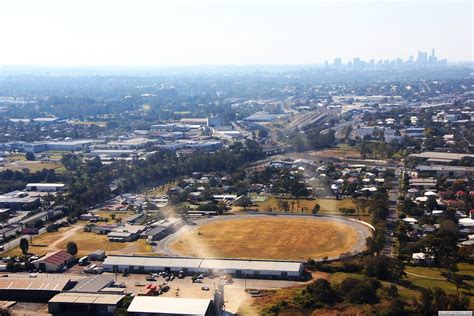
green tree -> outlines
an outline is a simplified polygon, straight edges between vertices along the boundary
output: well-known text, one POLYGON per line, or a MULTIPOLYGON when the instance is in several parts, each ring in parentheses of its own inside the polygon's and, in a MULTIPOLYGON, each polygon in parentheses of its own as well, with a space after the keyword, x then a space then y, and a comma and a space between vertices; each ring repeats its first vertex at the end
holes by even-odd
POLYGON ((401 299, 398 297, 394 297, 396 298, 391 298, 390 303, 387 310, 383 311, 382 310, 382 315, 387 316, 402 316, 406 315, 405 306, 405 302, 401 299))
POLYGON ((30 161, 34 161, 35 160, 35 156, 34 153, 30 152, 27 152, 25 155, 26 160, 30 161))
POLYGON ((28 252, 29 247, 29 243, 27 239, 26 238, 22 238, 21 237, 19 246, 22 251, 22 253, 26 255, 28 252))
POLYGON ((300 295, 295 298, 295 300, 298 304, 304 308, 312 309, 322 305, 323 304, 328 304, 330 305, 337 302, 339 299, 337 292, 333 289, 328 281, 324 279, 317 279, 316 281, 307 285, 300 295))
POLYGON ((349 302, 355 304, 363 304, 367 303, 372 304, 378 302, 378 299, 376 293, 377 288, 380 287, 380 282, 368 279, 364 279, 346 278, 339 286, 339 292, 342 297, 349 302))
POLYGON ((315 215, 319 213, 320 209, 320 205, 316 203, 312 209, 312 214, 315 215))
POLYGON ((78 253, 78 249, 77 244, 73 241, 69 241, 66 247, 67 252, 71 255, 74 256, 78 253))

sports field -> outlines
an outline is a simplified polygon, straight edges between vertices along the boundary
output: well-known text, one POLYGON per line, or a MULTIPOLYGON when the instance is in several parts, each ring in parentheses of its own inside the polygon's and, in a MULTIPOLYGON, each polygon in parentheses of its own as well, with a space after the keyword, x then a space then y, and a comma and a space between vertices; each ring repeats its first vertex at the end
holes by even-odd
POLYGON ((201 225, 178 236, 169 246, 170 250, 181 255, 191 256, 241 258, 264 259, 291 259, 296 260, 312 258, 337 257, 342 253, 351 252, 361 247, 361 236, 355 226, 344 221, 309 218, 271 217, 258 217, 254 218, 237 219, 216 221, 201 225))

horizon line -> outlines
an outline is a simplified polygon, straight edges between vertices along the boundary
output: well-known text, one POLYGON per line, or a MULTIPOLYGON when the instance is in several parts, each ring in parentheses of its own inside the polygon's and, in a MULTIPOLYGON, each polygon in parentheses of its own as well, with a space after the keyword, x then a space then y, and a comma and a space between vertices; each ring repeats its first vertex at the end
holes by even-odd
MULTIPOLYGON (((55 68, 81 68, 104 67, 138 67, 136 68, 145 67, 210 67, 208 66, 217 67, 238 67, 261 66, 325 66, 325 62, 320 62, 318 63, 253 63, 237 64, 229 63, 217 64, 205 63, 183 64, 110 64, 87 64, 83 65, 67 64, 0 64, 0 67, 32 67, 55 68)), ((451 64, 474 63, 474 59, 470 60, 447 60, 448 65, 451 64)), ((437 68, 435 67, 424 67, 427 68, 437 68)), ((386 60, 388 59, 376 59, 379 60, 386 60)), ((393 61, 395 59, 390 59, 388 60, 393 61)), ((353 60, 348 60, 347 62, 353 60)))

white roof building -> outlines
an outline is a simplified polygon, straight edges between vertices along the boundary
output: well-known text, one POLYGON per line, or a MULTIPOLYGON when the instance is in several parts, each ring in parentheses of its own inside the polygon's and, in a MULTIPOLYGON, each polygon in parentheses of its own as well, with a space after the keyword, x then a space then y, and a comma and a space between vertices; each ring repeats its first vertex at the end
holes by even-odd
POLYGON ((26 186, 26 190, 29 191, 33 191, 48 192, 61 190, 65 187, 65 183, 28 183, 26 186))
POLYGON ((474 220, 470 218, 460 218, 458 222, 459 224, 464 226, 465 227, 474 227, 474 220))
POLYGON ((160 297, 140 296, 136 296, 127 309, 128 315, 181 315, 206 316, 215 315, 213 303, 212 305, 212 300, 208 299, 184 298, 160 297))
POLYGON ((416 224, 419 222, 414 218, 407 217, 403 219, 403 221, 409 224, 416 224))
POLYGON ((250 260, 228 259, 214 259, 171 257, 120 256, 108 256, 105 260, 103 266, 105 271, 112 272, 127 271, 132 272, 136 271, 141 272, 170 271, 176 272, 181 271, 189 273, 224 274, 231 274, 237 277, 274 278, 288 279, 289 278, 295 279, 299 278, 302 272, 303 266, 301 262, 285 261, 250 260))

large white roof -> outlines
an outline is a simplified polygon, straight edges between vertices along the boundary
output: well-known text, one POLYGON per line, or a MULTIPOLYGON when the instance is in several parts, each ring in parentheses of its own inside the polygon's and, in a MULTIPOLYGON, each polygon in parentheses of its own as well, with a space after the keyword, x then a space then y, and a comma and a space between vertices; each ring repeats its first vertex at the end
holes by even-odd
POLYGON ((121 265, 140 266, 153 267, 157 266, 162 267, 168 267, 191 268, 198 268, 202 260, 203 259, 185 258, 178 258, 156 257, 125 256, 109 256, 104 260, 104 265, 121 265))
POLYGON ((139 313, 162 314, 185 315, 205 315, 208 308, 212 301, 208 299, 176 298, 164 297, 135 296, 127 310, 128 312, 139 313))
POLYGON ((39 187, 63 187, 66 185, 63 183, 29 183, 25 186, 28 187, 34 186, 39 187))
POLYGON ((104 260, 104 265, 113 265, 122 266, 126 265, 131 266, 160 267, 192 268, 211 269, 255 270, 264 271, 276 271, 299 272, 302 266, 302 262, 278 261, 254 260, 222 259, 181 258, 163 257, 124 256, 109 256, 104 260))

